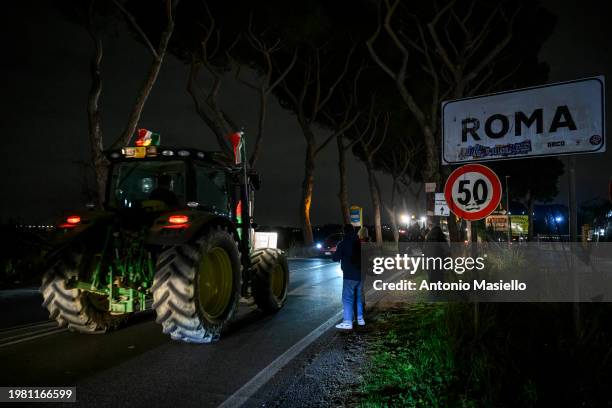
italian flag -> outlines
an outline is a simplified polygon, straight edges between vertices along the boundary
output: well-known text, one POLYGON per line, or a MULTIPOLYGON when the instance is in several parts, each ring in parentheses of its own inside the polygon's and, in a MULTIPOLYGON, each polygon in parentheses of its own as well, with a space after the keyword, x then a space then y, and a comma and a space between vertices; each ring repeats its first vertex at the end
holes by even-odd
POLYGON ((232 146, 235 160, 235 164, 240 164, 242 161, 242 154, 241 150, 243 141, 242 142, 243 132, 233 132, 226 136, 226 137, 230 142, 232 146))
POLYGON ((144 146, 155 145, 155 146, 159 145, 160 140, 160 136, 158 133, 154 133, 149 130, 145 129, 138 129, 138 136, 136 140, 136 146, 144 146))

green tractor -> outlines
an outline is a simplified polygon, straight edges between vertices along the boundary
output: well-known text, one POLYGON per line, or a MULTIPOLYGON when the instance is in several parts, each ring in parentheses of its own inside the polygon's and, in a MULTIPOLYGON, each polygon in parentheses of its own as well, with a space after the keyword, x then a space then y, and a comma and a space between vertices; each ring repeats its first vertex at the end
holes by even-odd
POLYGON ((133 313, 151 308, 156 311, 156 320, 172 339, 192 343, 209 343, 218 340, 221 332, 235 314, 241 298, 252 298, 258 307, 269 312, 279 311, 286 301, 289 276, 287 261, 282 251, 265 245, 254 245, 253 192, 259 188, 259 177, 243 160, 245 149, 241 133, 231 134, 234 147, 234 160, 218 152, 168 148, 153 145, 150 138, 138 138, 135 146, 107 152, 110 161, 105 208, 69 213, 58 225, 57 249, 52 267, 44 275, 41 290, 46 308, 59 325, 81 333, 103 333, 118 327, 133 313))

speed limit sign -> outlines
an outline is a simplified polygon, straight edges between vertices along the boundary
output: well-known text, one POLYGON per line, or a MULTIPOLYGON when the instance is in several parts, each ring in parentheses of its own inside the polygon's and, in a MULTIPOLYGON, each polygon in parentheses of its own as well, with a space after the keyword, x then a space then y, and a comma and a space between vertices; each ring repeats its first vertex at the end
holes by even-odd
POLYGON ((445 198, 452 212, 459 217, 471 221, 480 220, 493 212, 499 204, 501 197, 501 182, 495 173, 488 167, 478 164, 467 164, 453 171, 450 175, 445 185, 444 192, 445 198))

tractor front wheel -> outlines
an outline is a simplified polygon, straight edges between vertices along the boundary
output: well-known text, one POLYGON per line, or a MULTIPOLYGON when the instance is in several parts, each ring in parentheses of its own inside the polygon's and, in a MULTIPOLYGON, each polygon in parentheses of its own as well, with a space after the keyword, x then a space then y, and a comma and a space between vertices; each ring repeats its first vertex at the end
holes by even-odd
POLYGON ((172 339, 192 343, 209 343, 218 340, 221 331, 236 313, 240 297, 241 277, 241 268, 240 255, 237 244, 232 235, 227 230, 220 227, 212 227, 194 243, 180 245, 166 249, 158 258, 154 282, 151 288, 153 296, 153 307, 158 315, 156 321, 162 325, 164 333, 169 334, 172 339))
POLYGON ((275 312, 281 309, 286 301, 289 283, 289 270, 287 260, 283 252, 280 250, 272 248, 264 248, 253 251, 251 255, 251 264, 254 271, 252 287, 255 302, 260 309, 269 312, 275 312))

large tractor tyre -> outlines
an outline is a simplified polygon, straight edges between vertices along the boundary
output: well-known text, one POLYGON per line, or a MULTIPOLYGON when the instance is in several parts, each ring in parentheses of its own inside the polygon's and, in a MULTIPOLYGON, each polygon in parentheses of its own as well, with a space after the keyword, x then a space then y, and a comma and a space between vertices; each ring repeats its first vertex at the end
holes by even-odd
POLYGON ((113 315, 108 309, 108 297, 68 287, 67 283, 73 278, 77 278, 79 270, 88 257, 82 251, 70 250, 55 265, 44 274, 40 290, 43 298, 43 305, 49 312, 50 318, 56 320, 60 327, 66 327, 72 331, 89 334, 100 334, 117 328, 127 319, 127 315, 113 315))
POLYGON ((153 306, 157 315, 156 321, 162 325, 164 333, 169 334, 173 340, 195 343, 210 343, 218 340, 221 331, 232 318, 238 307, 241 285, 241 268, 240 255, 237 243, 228 231, 220 227, 213 227, 193 243, 180 245, 166 249, 158 258, 155 277, 151 289, 153 296, 153 306))
POLYGON ((251 255, 251 264, 254 272, 252 285, 253 295, 255 302, 259 308, 267 312, 275 312, 281 309, 286 301, 289 283, 289 270, 286 257, 282 251, 274 248, 264 248, 253 251, 251 255))

